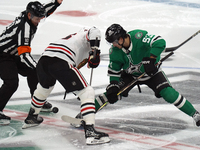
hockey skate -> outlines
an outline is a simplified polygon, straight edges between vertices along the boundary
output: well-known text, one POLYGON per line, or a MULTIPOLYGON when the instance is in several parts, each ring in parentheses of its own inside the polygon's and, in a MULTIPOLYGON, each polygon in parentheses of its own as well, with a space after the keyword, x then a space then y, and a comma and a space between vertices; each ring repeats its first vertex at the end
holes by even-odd
POLYGON ((52 104, 47 101, 46 101, 43 106, 41 110, 41 112, 51 112, 52 110, 52 104))
MULTIPOLYGON (((71 123, 70 125, 76 128, 78 128, 82 126, 81 124, 75 124, 71 123)), ((75 118, 79 119, 83 119, 81 112, 78 114, 77 115, 75 118)))
POLYGON ((110 142, 109 135, 105 133, 96 131, 94 128, 94 125, 86 125, 84 120, 83 122, 82 120, 82 124, 84 128, 86 141, 86 144, 91 145, 101 144, 110 142))
POLYGON ((197 112, 193 115, 194 122, 195 120, 196 126, 198 126, 199 128, 200 124, 200 116, 199 112, 195 111, 197 112))
POLYGON ((6 125, 10 124, 10 122, 11 118, 7 116, 2 112, 0 110, 0 125, 6 125))
POLYGON ((31 107, 28 115, 24 122, 24 126, 23 124, 22 129, 24 129, 32 127, 37 126, 43 122, 43 118, 38 116, 38 114, 36 114, 34 115, 35 110, 32 108, 31 107))

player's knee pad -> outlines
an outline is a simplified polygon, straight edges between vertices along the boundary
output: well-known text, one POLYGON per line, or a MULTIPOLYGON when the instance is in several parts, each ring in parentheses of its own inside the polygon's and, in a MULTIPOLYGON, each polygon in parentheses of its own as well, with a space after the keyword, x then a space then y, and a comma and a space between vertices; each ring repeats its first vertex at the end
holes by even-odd
POLYGON ((160 93, 160 94, 165 100, 166 101, 173 104, 176 102, 179 96, 179 94, 176 90, 171 87, 167 87, 167 88, 162 89, 160 93))
POLYGON ((147 85, 155 92, 155 96, 158 98, 162 97, 160 94, 160 92, 168 87, 171 87, 170 83, 167 79, 167 78, 164 73, 163 71, 160 71, 151 78, 147 81, 147 85))
POLYGON ((77 93, 77 96, 81 99, 81 103, 84 103, 84 101, 89 101, 94 103, 95 94, 94 89, 90 86, 87 87, 77 93))
POLYGON ((34 97, 36 97, 38 99, 42 100, 46 100, 46 99, 49 95, 53 89, 55 87, 53 86, 47 89, 42 87, 38 82, 37 88, 34 92, 34 97))

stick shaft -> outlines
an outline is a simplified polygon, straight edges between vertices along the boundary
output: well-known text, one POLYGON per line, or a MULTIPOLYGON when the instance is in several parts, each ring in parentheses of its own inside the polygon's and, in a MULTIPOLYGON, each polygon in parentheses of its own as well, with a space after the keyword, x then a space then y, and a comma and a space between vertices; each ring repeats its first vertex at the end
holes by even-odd
POLYGON ((93 68, 91 68, 91 72, 90 79, 90 86, 92 84, 92 80, 93 72, 93 68))
POLYGON ((200 30, 195 33, 190 37, 183 42, 177 46, 168 48, 165 49, 165 52, 169 52, 173 51, 177 49, 186 43, 194 37, 200 33, 200 30))
MULTIPOLYGON (((136 83, 139 79, 143 77, 146 73, 144 71, 144 73, 131 82, 125 87, 120 90, 117 95, 119 95, 131 86, 136 83)), ((174 52, 170 52, 170 53, 161 59, 156 65, 157 67, 159 65, 168 58, 172 55, 174 54, 174 52)))
MULTIPOLYGON (((93 72, 93 67, 91 70, 90 82, 90 86, 92 84, 92 80, 93 72)), ((95 60, 96 55, 96 51, 97 49, 95 48, 94 50, 93 57, 95 60)), ((96 47, 97 45, 98 41, 98 37, 96 37, 95 44, 96 47)))

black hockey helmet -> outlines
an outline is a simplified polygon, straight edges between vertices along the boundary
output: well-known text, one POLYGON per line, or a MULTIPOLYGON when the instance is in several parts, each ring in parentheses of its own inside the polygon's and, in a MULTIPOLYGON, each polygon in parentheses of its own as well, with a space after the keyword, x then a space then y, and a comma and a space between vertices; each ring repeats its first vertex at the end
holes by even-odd
POLYGON ((111 26, 107 28, 105 35, 105 40, 106 38, 107 42, 111 43, 115 41, 116 39, 117 41, 120 37, 124 38, 125 37, 127 32, 125 32, 127 31, 122 28, 124 27, 122 27, 118 24, 112 24, 111 26))
POLYGON ((45 17, 46 13, 44 6, 39 2, 37 1, 32 2, 28 3, 27 8, 26 6, 26 10, 27 14, 29 11, 33 16, 40 17, 45 17))

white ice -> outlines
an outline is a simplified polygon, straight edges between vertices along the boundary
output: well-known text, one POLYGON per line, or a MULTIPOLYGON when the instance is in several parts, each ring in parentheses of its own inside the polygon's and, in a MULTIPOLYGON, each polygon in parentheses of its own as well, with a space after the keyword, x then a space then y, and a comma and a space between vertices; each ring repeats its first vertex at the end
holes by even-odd
MULTIPOLYGON (((196 139, 200 134, 199 128, 194 127, 192 118, 184 114, 173 106, 167 103, 157 104, 145 105, 145 101, 135 105, 132 99, 118 102, 115 106, 108 106, 96 115, 96 123, 97 129, 109 133, 111 140, 109 144, 94 146, 86 146, 83 131, 75 129, 60 119, 61 115, 67 115, 74 116, 79 112, 80 104, 73 94, 68 94, 66 100, 63 100, 64 88, 57 82, 54 89, 48 100, 59 108, 59 112, 55 114, 46 115, 45 122, 38 127, 22 130, 20 127, 28 112, 22 112, 8 109, 5 113, 13 117, 18 117, 19 119, 16 126, 14 126, 15 121, 11 126, 0 126, 0 149, 9 150, 4 145, 9 145, 10 149, 14 147, 35 147, 36 150, 56 150, 54 149, 64 150, 68 149, 73 150, 77 149, 120 150, 139 150, 156 149, 169 150, 174 149, 187 150, 200 149, 200 141, 196 139), (158 117, 166 118, 179 119, 187 123, 187 129, 180 129, 166 128, 166 130, 176 130, 176 132, 164 135, 149 135, 134 133, 134 130, 139 127, 135 124, 127 125, 127 121, 141 121, 141 118, 160 118, 158 117), (105 126, 113 123, 114 121, 119 128, 105 126), (124 131, 123 128, 129 128, 130 125, 130 131, 124 131), (8 134, 6 137, 2 136, 8 134)), ((83 27, 87 27, 96 26, 102 31, 102 40, 100 48, 103 55, 108 54, 109 46, 104 39, 105 31, 109 25, 116 23, 121 24, 127 31, 135 29, 143 29, 153 34, 160 35, 167 41, 167 47, 177 46, 200 29, 200 0, 122 0, 74 0, 72 1, 64 0, 61 6, 57 9, 55 13, 48 18, 38 26, 38 30, 32 43, 32 55, 40 55, 50 42, 66 36, 69 34, 77 32, 83 27), (59 11, 77 10, 87 12, 96 12, 97 14, 93 16, 79 17, 74 17, 55 14, 59 11)), ((178 73, 183 74, 178 76, 172 76, 168 79, 173 83, 181 83, 182 81, 193 80, 199 83, 200 79, 199 75, 200 71, 200 57, 199 46, 200 41, 199 34, 177 50, 170 60, 163 63, 163 69, 167 75, 172 75, 178 73), (186 74, 186 72, 193 72, 198 74, 186 74)), ((8 0, 6 1, 0 0, 0 20, 13 20, 21 11, 25 9, 28 2, 27 0, 8 0)), ((92 84, 97 95, 105 91, 106 86, 109 82, 107 75, 107 70, 108 60, 102 60, 99 67, 93 71, 92 84)), ((30 104, 31 101, 26 81, 26 78, 20 76, 20 80, 19 87, 8 104, 8 106, 17 105, 30 104)), ((91 76, 91 70, 84 66, 81 70, 89 84, 91 76)), ((142 93, 137 93, 131 93, 131 96, 138 97, 142 96, 148 99, 156 99, 153 95, 142 93)), ((144 124, 139 126, 147 131, 149 127, 144 124)), ((0 25, 0 33, 5 29, 6 25, 0 25)), ((200 111, 200 103, 195 103, 195 107, 200 111)), ((195 94, 199 95, 199 88, 196 88, 195 94)), ((39 0, 43 3, 48 2, 45 0, 39 0)), ((180 122, 175 122, 175 124, 180 124, 180 122)), ((29 105, 26 106, 28 111, 29 105)), ((158 122, 155 120, 149 120, 151 121, 158 122)), ((164 123, 165 119, 160 122, 164 123)), ((163 53, 162 56, 167 55, 163 53)), ((164 101, 160 99, 157 101, 164 101)), ((160 130, 155 128, 153 130, 160 130)))

